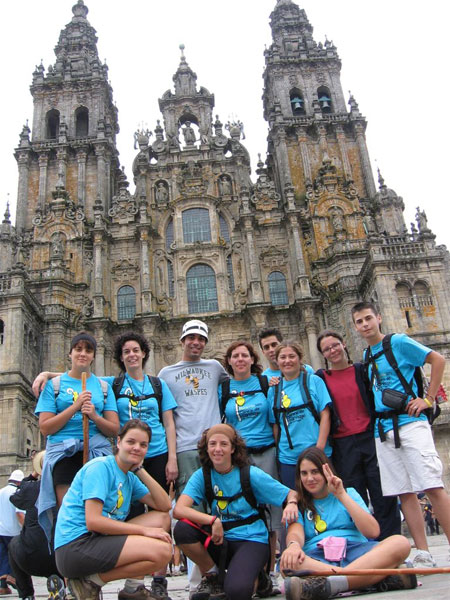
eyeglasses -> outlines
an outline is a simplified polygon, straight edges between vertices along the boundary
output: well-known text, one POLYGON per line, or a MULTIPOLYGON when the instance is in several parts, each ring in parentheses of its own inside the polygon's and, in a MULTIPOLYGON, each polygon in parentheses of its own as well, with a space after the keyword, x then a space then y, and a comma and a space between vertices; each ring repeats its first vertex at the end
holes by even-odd
POLYGON ((324 355, 326 354, 330 354, 332 351, 340 346, 341 346, 341 342, 337 342, 333 344, 322 350, 322 354, 324 355))

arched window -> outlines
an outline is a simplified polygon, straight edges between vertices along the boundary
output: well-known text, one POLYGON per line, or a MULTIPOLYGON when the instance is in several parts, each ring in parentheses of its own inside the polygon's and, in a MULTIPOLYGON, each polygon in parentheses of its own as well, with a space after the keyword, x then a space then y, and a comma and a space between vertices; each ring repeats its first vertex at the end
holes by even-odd
POLYGON ((276 306, 279 305, 284 305, 288 304, 288 298, 286 280, 285 276, 280 271, 275 271, 270 273, 268 278, 270 298, 272 305, 276 306))
POLYGON ((136 294, 134 288, 131 286, 126 285, 121 287, 118 291, 117 298, 117 302, 118 320, 125 320, 134 319, 136 312, 136 294))
POLYGON ((169 251, 174 240, 174 232, 173 219, 171 218, 168 223, 166 229, 166 236, 165 243, 166 251, 169 251))
POLYGON ((222 215, 219 215, 219 220, 220 236, 225 242, 229 242, 230 241, 230 237, 228 225, 225 219, 222 215))
POLYGON ((317 93, 319 103, 321 109, 323 113, 332 113, 332 105, 331 96, 330 92, 328 88, 324 86, 318 88, 317 93))
POLYGON ((195 313, 214 312, 218 311, 218 303, 216 281, 214 270, 206 264, 197 264, 189 269, 186 276, 188 307, 189 313, 195 313))
POLYGON ((305 115, 305 104, 303 96, 301 92, 296 87, 290 91, 290 102, 293 116, 301 115, 305 115))
POLYGON ((183 235, 184 243, 191 243, 199 241, 211 241, 211 233, 209 213, 209 209, 198 208, 194 208, 183 211, 182 215, 183 235))
POLYGON ((59 111, 55 109, 51 109, 53 110, 48 111, 46 115, 46 139, 55 139, 59 136, 60 115, 59 111))
POLYGON ((0 319, 0 345, 3 345, 4 341, 4 321, 0 319))
POLYGON ((89 110, 85 107, 78 107, 75 112, 75 135, 77 138, 84 137, 88 136, 89 130, 89 110))
POLYGON ((433 306, 433 299, 428 286, 426 282, 420 281, 415 281, 413 288, 417 303, 420 308, 424 306, 433 306))

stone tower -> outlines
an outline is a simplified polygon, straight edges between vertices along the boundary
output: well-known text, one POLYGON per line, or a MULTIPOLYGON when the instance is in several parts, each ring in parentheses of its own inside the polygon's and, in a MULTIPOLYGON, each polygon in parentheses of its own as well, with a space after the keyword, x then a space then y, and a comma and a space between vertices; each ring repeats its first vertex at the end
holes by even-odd
MULTIPOLYGON (((351 305, 362 298, 371 298, 380 304, 386 330, 408 332, 449 358, 450 282, 449 258, 445 247, 436 245, 424 211, 419 208, 410 232, 403 221, 403 199, 387 187, 380 173, 376 189, 365 139, 366 121, 352 95, 346 104, 340 81, 341 63, 333 42, 317 43, 305 12, 290 0, 278 0, 270 18, 274 43, 265 52, 263 111, 269 127, 267 158, 257 161, 256 181, 252 181, 250 159, 245 146, 243 124, 238 120, 223 124, 214 110, 214 95, 200 85, 182 50, 171 88, 158 99, 161 116, 153 130, 135 131, 134 195, 119 164, 115 138, 119 123, 105 64, 99 63, 95 31, 87 20, 88 8, 78 0, 55 48, 56 61, 46 72, 41 64, 33 74, 31 89, 34 103, 33 123, 24 125, 16 152, 19 175, 16 227, 11 224, 8 209, 0 226, 0 477, 8 474, 41 444, 30 385, 39 370, 64 371, 71 336, 85 328, 97 337, 96 375, 118 372, 112 358, 113 339, 125 329, 136 329, 148 337, 152 353, 146 367, 151 374, 180 358, 179 337, 183 321, 196 316, 207 321, 211 334, 205 356, 221 358, 228 344, 241 337, 256 342, 259 328, 276 325, 286 337, 298 339, 304 347, 306 361, 318 369, 323 363, 316 348, 317 332, 331 326, 345 334, 352 356, 361 356, 361 342, 354 333, 349 317, 351 305)), ((440 444, 444 446, 448 412, 435 428, 440 444)))

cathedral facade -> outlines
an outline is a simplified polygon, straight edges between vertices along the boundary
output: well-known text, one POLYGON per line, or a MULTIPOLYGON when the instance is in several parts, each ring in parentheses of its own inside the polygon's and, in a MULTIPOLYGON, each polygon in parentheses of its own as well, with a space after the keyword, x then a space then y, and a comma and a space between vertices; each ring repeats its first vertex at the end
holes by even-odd
MULTIPOLYGON (((98 59, 96 32, 87 20, 88 8, 79 0, 55 47, 56 61, 46 72, 42 64, 32 73, 33 121, 23 127, 15 154, 18 166, 18 189, 15 227, 7 210, 0 228, 0 478, 26 461, 32 449, 41 447, 30 384, 39 370, 65 371, 71 336, 83 328, 93 333, 98 344, 94 370, 98 376, 118 371, 112 359, 113 339, 128 328, 142 332, 150 340, 151 354, 147 367, 151 374, 180 358, 179 337, 183 321, 195 316, 206 321, 212 332, 205 356, 220 358, 229 343, 241 337, 256 343, 259 329, 276 325, 286 338, 301 340, 308 362, 316 368, 324 366, 315 345, 319 331, 328 326, 345 334, 352 356, 361 356, 362 346, 351 325, 350 307, 360 299, 372 299, 380 306, 386 331, 404 331, 450 358, 450 291, 449 256, 445 246, 437 246, 423 211, 417 209, 417 227, 405 228, 403 200, 379 178, 375 185, 365 138, 366 121, 352 95, 346 104, 340 81, 341 61, 332 42, 317 43, 305 12, 290 0, 278 0, 270 17, 273 41, 265 51, 263 110, 268 126, 267 157, 259 160, 254 181, 240 121, 223 124, 214 112, 214 95, 199 83, 183 53, 171 88, 158 99, 161 116, 153 132, 144 129, 135 133, 136 156, 133 165, 134 195, 120 166, 116 144, 118 118, 106 66, 98 59)), ((449 480, 448 410, 444 410, 435 431, 449 480)))

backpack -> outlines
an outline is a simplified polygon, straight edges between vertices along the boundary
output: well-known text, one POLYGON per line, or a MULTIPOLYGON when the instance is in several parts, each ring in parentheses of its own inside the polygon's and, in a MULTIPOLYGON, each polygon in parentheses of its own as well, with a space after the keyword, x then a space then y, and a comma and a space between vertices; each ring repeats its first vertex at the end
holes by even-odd
MULTIPOLYGON (((158 407, 158 411, 159 419, 161 423, 163 422, 162 409, 162 401, 163 397, 161 379, 155 376, 147 375, 150 382, 154 391, 152 394, 147 394, 138 396, 134 396, 134 400, 140 401, 154 397, 157 401, 158 407)), ((112 387, 116 399, 124 397, 130 398, 127 394, 120 394, 124 381, 125 377, 125 373, 122 372, 119 376, 115 378, 112 387)))
MULTIPOLYGON (((52 381, 54 392, 55 398, 59 395, 61 382, 61 377, 60 375, 53 377, 52 381)), ((106 403, 106 401, 108 393, 108 386, 107 382, 99 378, 98 378, 101 386, 104 398, 104 403, 106 403)))
POLYGON ((293 446, 288 427, 287 414, 295 411, 309 409, 319 427, 320 425, 320 416, 312 400, 308 385, 309 376, 307 372, 303 372, 302 383, 303 385, 301 390, 302 398, 304 402, 302 405, 285 407, 282 404, 280 395, 282 388, 283 377, 280 378, 280 382, 276 385, 274 396, 273 411, 278 429, 277 447, 278 447, 281 433, 280 422, 280 414, 283 414, 283 424, 290 449, 292 450, 293 446), (305 403, 305 395, 307 400, 305 403))
MULTIPOLYGON (((405 393, 414 398, 416 394, 413 389, 412 384, 414 379, 417 386, 417 397, 423 398, 423 395, 429 385, 421 367, 416 367, 411 382, 408 382, 401 372, 392 349, 392 337, 394 333, 383 336, 382 345, 382 350, 371 357, 370 347, 366 349, 365 354, 367 365, 371 362, 375 362, 376 358, 384 354, 389 364, 394 371, 396 375, 403 387, 405 393), (369 357, 367 362, 367 356, 369 357)), ((431 425, 440 414, 441 410, 437 403, 434 402, 432 407, 427 408, 423 411, 431 425)), ((372 367, 373 373, 375 373, 375 368, 372 367)), ((372 374, 372 385, 374 376, 372 374)))
MULTIPOLYGON (((223 423, 225 420, 225 412, 226 406, 230 398, 235 398, 239 396, 242 392, 234 391, 230 391, 230 387, 231 383, 230 378, 221 383, 221 399, 220 410, 223 423)), ((267 376, 258 374, 257 375, 261 389, 257 390, 245 391, 244 394, 248 396, 256 394, 262 392, 265 396, 267 398, 269 387, 269 382, 267 376)))

